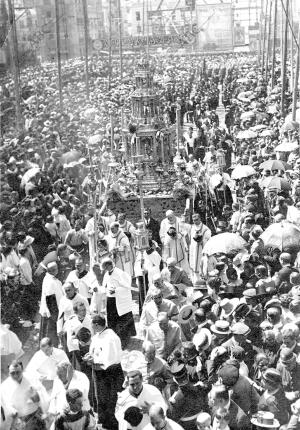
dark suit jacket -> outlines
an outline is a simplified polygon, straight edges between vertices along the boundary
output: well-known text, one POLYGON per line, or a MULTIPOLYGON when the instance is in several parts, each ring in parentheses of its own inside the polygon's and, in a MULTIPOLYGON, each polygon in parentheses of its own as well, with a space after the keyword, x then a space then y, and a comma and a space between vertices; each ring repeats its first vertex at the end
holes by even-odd
POLYGON ((161 242, 161 240, 159 234, 160 226, 159 222, 154 219, 151 216, 149 220, 146 220, 145 218, 145 222, 146 228, 152 231, 152 236, 153 240, 157 242, 160 246, 161 242))
POLYGON ((230 419, 229 420, 229 424, 228 424, 231 430, 251 430, 252 426, 250 420, 240 407, 233 401, 231 399, 230 403, 229 410, 228 409, 230 419))

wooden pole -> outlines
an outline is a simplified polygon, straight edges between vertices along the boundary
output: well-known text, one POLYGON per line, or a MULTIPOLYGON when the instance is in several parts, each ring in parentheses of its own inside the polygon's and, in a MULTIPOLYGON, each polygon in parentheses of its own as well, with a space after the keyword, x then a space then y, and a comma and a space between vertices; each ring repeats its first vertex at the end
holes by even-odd
POLYGON ((286 87, 286 75, 287 55, 287 46, 288 26, 288 18, 289 4, 289 0, 286 0, 286 9, 284 25, 283 44, 283 49, 282 70, 282 78, 281 99, 281 113, 283 117, 285 113, 285 103, 286 99, 285 95, 286 87))
POLYGON ((272 1, 270 0, 269 7, 269 13, 268 17, 269 21, 268 30, 267 47, 266 56, 265 77, 267 83, 268 74, 269 62, 270 43, 271 35, 271 25, 272 19, 271 21, 272 11, 272 1))
POLYGON ((118 21, 119 39, 119 51, 120 69, 120 75, 121 83, 123 80, 123 54, 122 35, 122 23, 121 4, 121 0, 118 0, 118 21))
POLYGON ((90 95, 89 88, 89 76, 88 55, 89 35, 88 17, 87 4, 87 0, 82 0, 83 14, 84 29, 85 45, 85 74, 86 92, 86 96, 88 100, 90 95))
POLYGON ((21 109, 21 101, 20 78, 20 71, 19 64, 18 49, 17 32, 16 27, 15 14, 13 0, 8 0, 8 8, 9 22, 11 26, 12 30, 10 33, 10 49, 12 66, 13 70, 14 84, 15 100, 16 122, 16 127, 19 133, 23 128, 22 112, 21 109))
POLYGON ((265 63, 265 49, 266 41, 267 23, 267 15, 269 0, 266 0, 266 6, 264 12, 264 26, 263 35, 262 52, 262 59, 261 70, 261 74, 263 75, 265 63))
POLYGON ((55 11, 56 23, 55 21, 56 29, 56 51, 57 59, 58 77, 59 97, 60 107, 60 111, 63 112, 63 106, 62 85, 62 78, 61 63, 61 59, 60 38, 60 18, 59 13, 60 15, 59 6, 59 0, 55 0, 55 11))
POLYGON ((300 57, 300 27, 299 25, 298 34, 298 45, 297 50, 296 65, 294 79, 293 97, 292 112, 292 121, 296 121, 297 100, 298 91, 299 77, 300 57))
POLYGON ((111 88, 112 68, 112 0, 109 0, 109 79, 108 83, 109 91, 111 88))
POLYGON ((274 0, 274 15, 273 26, 274 24, 273 35, 272 54, 272 62, 271 81, 271 86, 273 90, 275 77, 275 73, 276 53, 276 43, 277 23, 277 1, 279 0, 274 0))

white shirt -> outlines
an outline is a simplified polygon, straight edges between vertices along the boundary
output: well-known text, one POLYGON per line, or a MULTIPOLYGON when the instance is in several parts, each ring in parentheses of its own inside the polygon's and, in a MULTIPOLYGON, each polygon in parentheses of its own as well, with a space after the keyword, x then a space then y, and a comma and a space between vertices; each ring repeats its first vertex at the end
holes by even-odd
POLYGON ((53 347, 52 353, 49 357, 41 350, 37 351, 33 356, 28 364, 26 368, 26 373, 31 376, 35 378, 39 379, 40 376, 44 376, 48 380, 53 381, 56 377, 56 365, 62 362, 69 361, 68 357, 65 352, 61 349, 53 347))
POLYGON ((20 417, 23 417, 30 414, 35 412, 41 404, 42 410, 47 409, 48 397, 44 388, 41 384, 33 383, 28 376, 27 378, 23 373, 23 377, 21 383, 14 381, 10 376, 2 383, 0 387, 2 393, 5 393, 5 402, 7 407, 11 413, 17 412, 20 417), (34 403, 31 399, 31 397, 38 392, 40 398, 40 402, 34 403))
POLYGON ((121 345, 121 341, 118 335, 111 329, 105 328, 102 332, 96 333, 92 338, 89 352, 92 355, 94 364, 101 364, 101 367, 105 370, 110 366, 114 364, 119 364, 121 361, 122 349, 121 345))
POLYGON ((20 357, 24 354, 24 352, 22 348, 22 344, 18 337, 14 332, 10 331, 7 325, 3 324, 0 323, 0 355, 3 356, 13 354, 15 354, 15 358, 19 358, 20 357))
POLYGON ((69 352, 77 350, 79 350, 79 340, 73 337, 79 332, 79 330, 83 327, 87 328, 92 334, 92 325, 91 316, 87 313, 85 317, 81 322, 79 319, 77 315, 73 315, 67 320, 65 324, 64 329, 67 334, 67 345, 69 352))
POLYGON ((78 291, 80 295, 84 296, 86 298, 91 298, 90 289, 91 283, 92 285, 95 281, 95 275, 93 272, 89 272, 85 275, 79 279, 77 270, 72 270, 67 277, 65 282, 72 282, 78 291))
MULTIPOLYGON (((50 401, 49 412, 51 414, 56 415, 63 412, 68 405, 66 398, 66 389, 64 385, 60 379, 57 376, 54 380, 53 388, 50 401)), ((88 398, 88 394, 90 385, 88 377, 83 373, 75 370, 72 378, 68 387, 68 389, 79 389, 83 394, 83 404, 82 411, 90 411, 90 404, 88 398)))
POLYGON ((117 310, 119 317, 127 313, 132 311, 133 304, 132 300, 131 289, 131 276, 127 273, 116 267, 111 274, 105 273, 103 280, 103 286, 106 287, 106 293, 107 297, 115 297, 117 310), (109 291, 114 291, 114 294, 113 294, 109 291))
MULTIPOLYGON (((165 419, 166 423, 166 427, 164 427, 164 430, 183 430, 183 427, 182 427, 174 421, 168 418, 165 419)), ((155 430, 155 426, 154 428, 151 423, 148 423, 144 428, 144 430, 155 430)))
MULTIPOLYGON (((143 383, 143 388, 140 394, 136 397, 130 394, 128 387, 118 395, 118 400, 116 405, 116 409, 115 416, 119 423, 119 430, 127 430, 127 423, 124 419, 124 413, 128 407, 133 406, 140 407, 145 405, 145 402, 152 404, 154 403, 160 405, 166 412, 167 407, 162 395, 159 390, 155 387, 149 384, 143 383)), ((150 421, 148 414, 144 414, 142 422, 143 424, 142 428, 147 425, 150 421)))
POLYGON ((46 298, 46 297, 51 295, 55 295, 56 299, 57 307, 59 308, 60 301, 63 296, 62 284, 60 280, 51 274, 50 273, 46 273, 42 284, 42 292, 41 297, 40 310, 39 311, 41 315, 45 314, 49 319, 50 315, 50 312, 47 305, 46 298))
POLYGON ((73 306, 77 303, 83 302, 85 305, 88 314, 90 313, 89 309, 89 305, 87 299, 81 295, 80 294, 76 294, 73 298, 74 299, 69 299, 65 296, 64 295, 60 301, 59 308, 59 314, 57 324, 57 331, 58 333, 62 331, 63 331, 65 322, 74 314, 73 306))

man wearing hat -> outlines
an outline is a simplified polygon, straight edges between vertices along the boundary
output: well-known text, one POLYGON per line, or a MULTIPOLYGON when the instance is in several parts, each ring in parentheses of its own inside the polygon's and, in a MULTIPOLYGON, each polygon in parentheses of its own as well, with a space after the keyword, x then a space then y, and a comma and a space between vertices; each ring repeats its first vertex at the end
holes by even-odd
POLYGON ((221 345, 226 348, 229 352, 233 348, 238 345, 243 347, 245 351, 245 362, 249 369, 253 365, 256 352, 253 348, 252 344, 247 338, 247 336, 250 332, 250 328, 245 324, 241 322, 236 322, 231 326, 230 330, 233 336, 221 345))
POLYGON ((207 397, 207 390, 201 383, 198 385, 194 385, 190 382, 186 366, 182 363, 175 362, 171 367, 171 372, 177 385, 177 390, 169 400, 168 416, 177 423, 178 421, 185 430, 197 430, 196 422, 197 416, 200 412, 208 412, 207 397))
POLYGON ((294 401, 300 398, 300 365, 297 361, 297 357, 295 353, 291 349, 283 347, 280 352, 280 358, 277 364, 277 369, 280 373, 282 378, 282 382, 286 397, 291 401, 294 401))
POLYGON ((260 429, 264 430, 269 429, 277 429, 281 426, 280 425, 279 421, 275 418, 273 413, 265 411, 259 411, 256 416, 255 416, 251 419, 251 423, 255 426, 255 428, 259 430, 260 429))
POLYGON ((230 429, 235 430, 251 430, 251 424, 249 419, 242 409, 232 400, 230 393, 227 387, 223 384, 219 384, 213 386, 209 394, 209 397, 213 414, 220 408, 224 408, 229 416, 229 421, 228 425, 230 429))
POLYGON ((238 361, 234 359, 229 359, 224 364, 218 371, 218 375, 221 381, 227 388, 231 390, 231 399, 244 411, 247 416, 252 415, 257 412, 257 409, 260 397, 253 384, 249 379, 239 374, 239 368, 240 366, 238 361))
POLYGON ((288 423, 289 416, 290 404, 285 395, 282 384, 282 380, 281 375, 279 371, 273 368, 269 368, 265 370, 262 376, 262 380, 265 390, 260 399, 258 406, 258 410, 263 410, 267 411, 272 412, 281 425, 288 423))
POLYGON ((211 325, 210 329, 213 334, 213 340, 212 344, 213 348, 214 348, 222 344, 226 341, 227 341, 231 333, 230 329, 230 325, 228 321, 222 320, 218 320, 214 323, 216 324, 211 325))

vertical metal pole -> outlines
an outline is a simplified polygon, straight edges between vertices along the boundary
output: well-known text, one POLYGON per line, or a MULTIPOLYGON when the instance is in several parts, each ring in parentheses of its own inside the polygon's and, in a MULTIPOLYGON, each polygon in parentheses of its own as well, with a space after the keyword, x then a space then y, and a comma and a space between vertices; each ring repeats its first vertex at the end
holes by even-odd
POLYGON ((269 11, 268 20, 269 18, 268 33, 267 45, 266 58, 265 75, 266 83, 267 81, 268 74, 269 60, 270 43, 271 35, 271 28, 272 4, 272 0, 270 0, 269 7, 269 11))
POLYGON ((59 95, 60 109, 62 113, 63 111, 63 106, 62 85, 62 80, 61 63, 61 59, 60 38, 60 17, 59 4, 59 0, 55 0, 55 11, 56 23, 55 21, 56 27, 56 52, 57 58, 58 78, 59 95))
POLYGON ((121 129, 122 143, 124 147, 124 160, 127 161, 127 140, 124 131, 124 107, 122 107, 121 110, 121 129))
POLYGON ((85 46, 85 72, 86 92, 86 96, 89 101, 89 75, 88 56, 89 36, 88 17, 87 4, 87 0, 82 0, 83 14, 84 26, 85 46))
POLYGON ((13 70, 14 82, 15 100, 16 118, 16 127, 19 132, 22 130, 23 126, 22 114, 21 109, 21 102, 20 79, 20 74, 18 52, 18 46, 16 26, 14 7, 13 0, 8 0, 8 8, 9 22, 12 28, 10 35, 10 47, 12 66, 13 70))
POLYGON ((119 39, 119 51, 120 69, 120 73, 121 83, 123 80, 123 56, 122 37, 122 21, 121 4, 121 0, 118 0, 118 21, 119 39))
POLYGON ((293 3, 291 1, 290 5, 289 20, 291 26, 290 31, 291 29, 290 38, 290 62, 291 66, 290 85, 290 89, 293 94, 293 92, 294 84, 293 86, 294 78, 294 66, 293 68, 294 62, 294 55, 293 57, 294 49, 294 40, 293 21, 293 12, 292 7, 293 3))
POLYGON ((265 63, 265 47, 266 41, 267 23, 267 15, 269 0, 266 0, 266 7, 264 13, 264 25, 263 36, 262 53, 262 59, 261 72, 263 75, 265 63))
POLYGON ((293 97, 292 112, 292 120, 295 121, 296 121, 297 100, 298 90, 299 76, 300 56, 300 27, 299 25, 298 34, 298 45, 297 50, 296 65, 294 79, 293 97))
MULTIPOLYGON (((140 177, 139 176, 138 181, 140 197, 141 218, 144 225, 145 224, 144 213, 144 204, 143 191, 143 187, 142 178, 140 177)), ((140 141, 140 137, 136 137, 137 158, 138 162, 138 170, 141 171, 141 152, 140 141)))
POLYGON ((274 84, 275 72, 276 52, 276 44, 277 24, 277 1, 279 0, 274 0, 274 18, 273 23, 274 27, 273 32, 273 36, 272 55, 272 62, 271 81, 271 86, 273 90, 274 84))
POLYGON ((149 0, 146 0, 146 9, 147 25, 147 60, 149 63, 149 0))
POLYGON ((263 16, 264 4, 264 0, 261 0, 262 2, 260 13, 259 33, 259 49, 258 64, 261 65, 262 55, 262 44, 263 32, 262 28, 263 24, 263 16))
POLYGON ((114 127, 113 114, 111 111, 110 115, 110 119, 111 131, 111 152, 113 155, 114 147, 114 127))
POLYGON ((180 120, 181 114, 180 116, 181 110, 182 109, 178 106, 176 110, 176 121, 177 139, 177 152, 179 155, 180 151, 180 147, 181 129, 181 125, 180 120))
POLYGON ((112 0, 109 0, 109 79, 108 83, 109 91, 111 88, 112 68, 112 0))
POLYGON ((281 99, 281 113, 283 117, 285 113, 285 104, 286 96, 285 98, 286 84, 286 75, 287 55, 287 46, 288 26, 288 20, 289 4, 289 0, 286 0, 286 9, 284 25, 283 52, 282 73, 282 78, 281 99))

